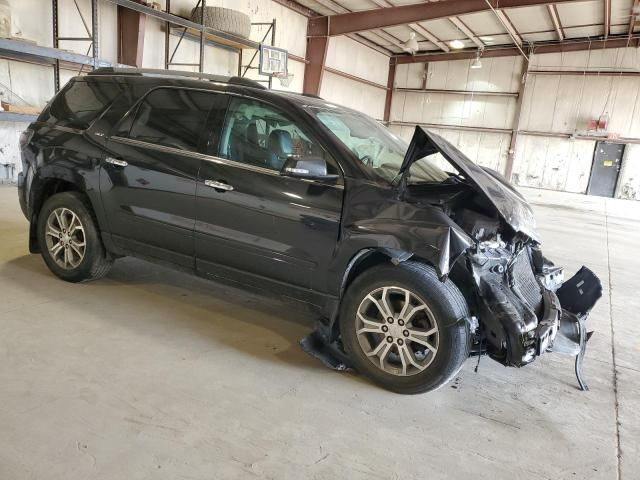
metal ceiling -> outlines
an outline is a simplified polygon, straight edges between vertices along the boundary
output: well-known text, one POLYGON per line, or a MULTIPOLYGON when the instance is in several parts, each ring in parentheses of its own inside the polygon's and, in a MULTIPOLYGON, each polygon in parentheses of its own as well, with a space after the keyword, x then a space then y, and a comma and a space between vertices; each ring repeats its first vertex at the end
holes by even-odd
MULTIPOLYGON (((366 44, 388 55, 403 54, 402 44, 409 39, 413 31, 418 42, 420 53, 456 52, 450 43, 458 39, 464 49, 490 48, 496 46, 515 47, 517 42, 526 47, 527 43, 590 38, 605 39, 612 35, 624 35, 639 31, 640 25, 633 15, 634 5, 638 6, 638 0, 588 0, 547 4, 490 10, 487 4, 487 10, 444 18, 349 33, 350 37, 366 44)), ((437 0, 428 1, 412 0, 296 0, 302 5, 322 16, 377 10, 383 15, 385 8, 436 2, 437 0)), ((440 0, 450 2, 459 0, 440 0)))

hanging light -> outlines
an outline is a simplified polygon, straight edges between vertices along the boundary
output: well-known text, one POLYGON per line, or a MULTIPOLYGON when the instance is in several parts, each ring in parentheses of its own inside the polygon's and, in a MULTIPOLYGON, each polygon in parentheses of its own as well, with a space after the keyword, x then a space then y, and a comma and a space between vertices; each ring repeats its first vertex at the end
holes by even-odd
POLYGON ((419 45, 416 39, 416 34, 415 32, 411 32, 408 40, 402 44, 402 49, 406 52, 412 55, 416 55, 415 54, 419 49, 419 45))
POLYGON ((470 68, 473 69, 478 69, 482 68, 481 55, 481 49, 477 49, 476 57, 471 64, 470 68))

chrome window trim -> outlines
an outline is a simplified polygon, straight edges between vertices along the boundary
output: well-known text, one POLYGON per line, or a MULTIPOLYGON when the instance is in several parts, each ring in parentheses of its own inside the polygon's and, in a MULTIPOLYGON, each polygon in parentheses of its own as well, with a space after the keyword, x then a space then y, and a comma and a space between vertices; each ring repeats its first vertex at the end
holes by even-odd
POLYGON ((35 124, 40 127, 46 127, 50 128, 64 132, 77 134, 81 135, 85 133, 89 129, 80 129, 69 127, 63 126, 53 123, 37 121, 36 120, 35 124))
MULTIPOLYGON (((116 136, 114 136, 109 139, 119 143, 151 149, 167 153, 181 155, 218 164, 242 169, 272 176, 281 177, 279 171, 243 163, 219 157, 181 149, 151 143, 143 141, 116 136)), ((292 177, 282 177, 310 183, 316 183, 333 188, 344 189, 344 184, 331 185, 317 180, 292 177)), ((341 175, 340 180, 344 179, 341 175)))

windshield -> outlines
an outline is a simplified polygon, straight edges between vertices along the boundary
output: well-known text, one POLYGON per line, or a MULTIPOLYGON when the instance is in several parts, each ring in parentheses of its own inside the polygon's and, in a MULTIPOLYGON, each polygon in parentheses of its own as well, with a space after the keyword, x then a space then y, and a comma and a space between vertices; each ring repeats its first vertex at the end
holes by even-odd
MULTIPOLYGON (((363 114, 337 108, 327 104, 327 107, 307 106, 306 109, 340 140, 372 173, 391 183, 396 180, 406 152, 409 145, 375 120, 363 114)), ((438 154, 434 154, 414 162, 408 173, 410 183, 440 183, 447 180, 451 176, 440 165, 450 165, 438 154)))

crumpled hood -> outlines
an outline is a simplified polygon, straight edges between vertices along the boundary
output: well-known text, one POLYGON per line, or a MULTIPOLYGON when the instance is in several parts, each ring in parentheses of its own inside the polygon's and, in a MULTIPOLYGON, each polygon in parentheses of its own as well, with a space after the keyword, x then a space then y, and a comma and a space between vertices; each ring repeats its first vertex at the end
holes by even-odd
POLYGON ((505 222, 511 226, 516 232, 520 232, 537 242, 540 243, 535 220, 531 207, 521 194, 514 189, 503 176, 494 171, 478 166, 449 142, 437 134, 417 126, 401 167, 400 173, 404 175, 413 162, 431 154, 439 152, 455 167, 460 171, 476 191, 487 199, 496 209, 505 222))

